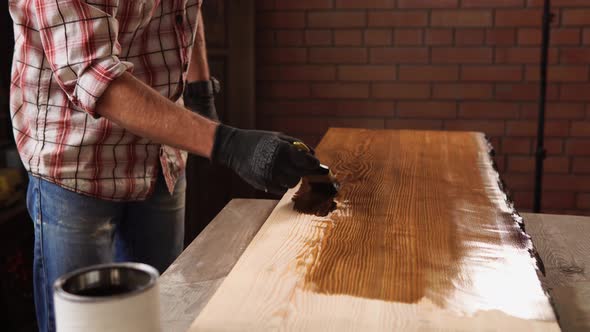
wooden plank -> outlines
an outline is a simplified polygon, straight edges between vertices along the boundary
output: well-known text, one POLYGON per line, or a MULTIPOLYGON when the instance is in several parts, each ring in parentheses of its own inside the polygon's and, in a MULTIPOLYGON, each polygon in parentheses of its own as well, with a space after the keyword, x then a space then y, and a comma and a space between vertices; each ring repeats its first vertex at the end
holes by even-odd
POLYGON ((590 217, 586 217, 539 214, 528 214, 523 214, 527 227, 527 231, 531 236, 536 247, 545 264, 546 276, 542 279, 544 284, 550 293, 559 318, 560 324, 564 332, 590 331, 590 258, 588 254, 590 250, 590 217))
POLYGON ((550 331, 559 330, 551 307, 538 279, 530 239, 521 229, 513 210, 498 185, 498 175, 493 169, 483 134, 474 133, 359 130, 334 129, 328 132, 317 151, 322 160, 332 166, 342 184, 336 211, 324 218, 300 214, 293 211, 291 199, 295 190, 289 191, 282 199, 219 289, 192 325, 191 331, 212 330, 363 330, 436 329, 493 330, 518 329, 550 331))
POLYGON ((225 207, 165 272, 160 278, 160 284, 163 331, 186 331, 195 317, 201 310, 233 267, 254 236, 276 205, 276 200, 256 200, 234 199, 225 207))

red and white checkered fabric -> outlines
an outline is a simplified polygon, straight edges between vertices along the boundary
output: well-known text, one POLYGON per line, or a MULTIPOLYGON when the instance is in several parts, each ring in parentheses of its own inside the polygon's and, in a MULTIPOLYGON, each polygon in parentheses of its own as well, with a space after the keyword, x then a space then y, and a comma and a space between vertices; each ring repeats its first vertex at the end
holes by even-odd
POLYGON ((137 136, 96 114, 95 103, 112 81, 127 70, 166 97, 176 102, 181 96, 192 47, 201 0, 9 0, 9 6, 15 29, 15 51, 13 59, 11 93, 11 115, 17 147, 26 169, 32 174, 76 192, 103 199, 124 201, 145 199, 152 190, 160 164, 169 187, 172 188, 185 167, 186 153, 173 148, 159 145, 137 136))

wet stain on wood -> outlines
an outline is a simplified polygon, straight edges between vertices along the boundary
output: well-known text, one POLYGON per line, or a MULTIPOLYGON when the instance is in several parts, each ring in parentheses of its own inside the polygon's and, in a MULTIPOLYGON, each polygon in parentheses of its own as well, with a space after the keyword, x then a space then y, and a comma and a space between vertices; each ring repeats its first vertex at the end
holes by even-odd
POLYGON ((294 203, 294 209, 301 213, 319 216, 322 217, 326 216, 336 209, 335 193, 324 191, 313 190, 306 177, 304 177, 298 191, 294 195, 292 199, 294 203))
POLYGON ((337 131, 326 137, 316 151, 323 162, 329 164, 339 176, 341 190, 338 195, 339 207, 327 217, 314 220, 322 230, 309 240, 299 256, 299 265, 305 268, 305 290, 324 294, 339 294, 394 302, 415 303, 426 298, 442 307, 469 314, 482 310, 500 310, 517 317, 539 319, 548 318, 546 308, 535 310, 546 298, 540 286, 531 239, 523 230, 510 200, 499 186, 499 177, 492 165, 487 143, 482 135, 465 133, 417 132, 406 131, 390 132, 361 131, 358 135, 337 131))

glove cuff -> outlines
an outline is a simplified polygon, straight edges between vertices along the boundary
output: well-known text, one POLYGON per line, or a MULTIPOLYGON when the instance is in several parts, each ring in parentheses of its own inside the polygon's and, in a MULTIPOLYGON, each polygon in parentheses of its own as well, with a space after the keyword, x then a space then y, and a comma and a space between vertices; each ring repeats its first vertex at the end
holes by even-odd
POLYGON ((230 167, 231 157, 231 142, 237 131, 237 129, 220 123, 217 128, 215 134, 214 143, 211 155, 211 161, 226 166, 230 167))
POLYGON ((209 97, 219 93, 221 86, 219 81, 215 78, 211 76, 211 79, 206 81, 196 81, 187 83, 184 92, 184 97, 189 96, 197 98, 200 97, 209 97))

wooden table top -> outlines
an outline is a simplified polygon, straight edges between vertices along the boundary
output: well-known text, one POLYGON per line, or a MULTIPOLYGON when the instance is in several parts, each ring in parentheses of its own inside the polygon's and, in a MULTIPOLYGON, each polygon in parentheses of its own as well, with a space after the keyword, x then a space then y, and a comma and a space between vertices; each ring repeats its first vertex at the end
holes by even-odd
MULTIPOLYGON (((230 202, 200 235, 191 244, 160 278, 163 331, 186 331, 228 274, 261 226, 266 220, 278 202, 273 200, 251 200, 237 199, 230 202)), ((582 217, 536 214, 523 214, 527 231, 532 237, 535 245, 545 265, 546 275, 543 281, 553 298, 563 331, 584 331, 590 329, 590 273, 584 269, 590 265, 590 241, 587 234, 590 234, 590 217, 582 217)))

